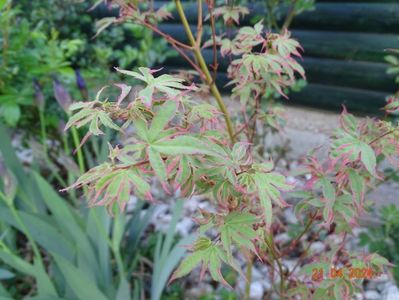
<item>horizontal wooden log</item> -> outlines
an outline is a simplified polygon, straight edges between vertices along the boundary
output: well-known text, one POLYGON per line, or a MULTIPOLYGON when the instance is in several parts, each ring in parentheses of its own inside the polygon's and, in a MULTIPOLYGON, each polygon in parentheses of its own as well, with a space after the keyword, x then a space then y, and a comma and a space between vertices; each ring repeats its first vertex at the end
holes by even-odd
POLYGON ((301 43, 305 50, 305 55, 310 56, 328 58, 351 60, 357 60, 379 62, 384 62, 384 57, 387 55, 384 49, 393 48, 399 48, 399 40, 397 35, 387 34, 359 33, 330 32, 303 30, 296 30, 292 32, 294 37, 301 43))
MULTIPOLYGON (((306 57, 300 62, 303 66, 305 70, 307 79, 309 83, 313 83, 339 86, 372 90, 390 93, 397 89, 397 85, 395 82, 395 77, 386 73, 388 65, 380 63, 359 62, 353 61, 344 61, 340 60, 306 57)), ((167 59, 165 65, 184 67, 189 67, 188 63, 178 55, 167 59)), ((229 58, 224 58, 218 55, 219 72, 226 72, 229 62, 229 58)), ((203 55, 208 65, 213 64, 213 54, 212 50, 204 49, 203 55)))
MULTIPOLYGON (((383 114, 382 107, 385 106, 385 99, 389 93, 374 91, 363 89, 357 89, 339 86, 334 86, 319 84, 308 84, 304 89, 299 92, 292 92, 288 95, 289 99, 288 100, 282 99, 283 103, 289 105, 302 105, 315 107, 338 112, 342 111, 342 106, 345 105, 351 113, 365 114, 377 116, 383 114)), ((217 73, 216 81, 219 88, 223 93, 229 93, 232 87, 226 85, 229 81, 226 73, 217 73)), ((163 69, 163 72, 172 73, 186 68, 169 67, 163 69)))
POLYGON ((309 83, 313 83, 363 89, 392 93, 397 89, 397 85, 395 82, 395 77, 387 74, 388 65, 380 63, 359 62, 353 61, 346 61, 327 59, 305 57, 302 64, 305 70, 307 78, 309 83))
POLYGON ((324 2, 333 3, 341 3, 345 2, 360 3, 381 3, 379 4, 388 3, 397 3, 397 0, 349 0, 351 1, 345 0, 317 0, 318 3, 326 3, 324 2))
MULTIPOLYGON (((370 32, 393 33, 399 33, 399 6, 398 2, 394 3, 337 3, 332 2, 320 3, 316 2, 315 10, 303 13, 295 17, 293 22, 291 28, 296 29, 300 29, 337 30, 342 30, 350 32, 370 32)), ((261 0, 247 5, 251 13, 240 23, 245 25, 249 24, 254 17, 265 15, 267 10, 261 0)), ((191 24, 197 24, 198 11, 196 3, 184 3, 186 17, 191 24)), ((289 10, 284 5, 281 9, 281 17, 279 21, 281 24, 289 10)), ((175 11, 172 11, 173 19, 169 20, 170 23, 180 22, 180 19, 175 11)), ((165 3, 161 2, 154 2, 157 8, 161 7, 165 3)), ((208 13, 204 4, 204 16, 208 13)))
MULTIPOLYGON (((335 32, 330 32, 310 30, 293 30, 292 34, 301 44, 305 51, 305 55, 315 57, 329 58, 351 60, 358 60, 378 62, 384 62, 384 58, 387 54, 384 50, 388 48, 399 48, 399 39, 397 35, 389 34, 359 33, 335 32)), ((184 31, 178 24, 163 24, 159 26, 161 30, 180 41, 187 43, 187 37, 184 31)), ((209 28, 205 26, 204 40, 210 39, 209 28)), ((192 30, 196 32, 196 27, 192 25, 192 30)))
POLYGON ((322 108, 338 112, 342 111, 342 105, 346 106, 350 112, 354 112, 362 114, 378 115, 382 115, 382 111, 381 109, 385 104, 385 99, 387 95, 385 93, 368 91, 369 90, 354 89, 316 84, 310 84, 298 93, 291 93, 288 103, 305 105, 322 108))
MULTIPOLYGON (((341 30, 349 32, 370 32, 393 33, 399 33, 399 3, 338 3, 332 2, 320 3, 316 2, 315 10, 306 12, 296 16, 292 24, 291 28, 296 29, 303 29, 334 30, 336 31, 341 30)), ((255 16, 266 15, 266 9, 262 1, 256 1, 247 5, 251 13, 242 20, 241 25, 248 25, 255 16)), ((183 4, 188 22, 192 24, 197 24, 198 11, 197 4, 192 2, 183 4)), ((92 14, 98 18, 112 15, 116 16, 119 13, 117 9, 110 10, 104 5, 100 5, 92 14)), ((175 9, 172 12, 173 18, 166 21, 169 23, 179 23, 180 19, 175 9)), ((286 7, 281 7, 281 14, 280 22, 281 24, 288 10, 286 7)), ((167 4, 162 1, 155 1, 155 8, 157 9, 167 4)), ((204 15, 208 15, 207 6, 203 4, 204 15)))
POLYGON ((396 4, 392 3, 319 3, 315 5, 315 10, 306 12, 295 17, 293 22, 290 28, 297 29, 307 29, 328 30, 352 32, 369 32, 392 33, 399 33, 399 5, 397 1, 396 4))

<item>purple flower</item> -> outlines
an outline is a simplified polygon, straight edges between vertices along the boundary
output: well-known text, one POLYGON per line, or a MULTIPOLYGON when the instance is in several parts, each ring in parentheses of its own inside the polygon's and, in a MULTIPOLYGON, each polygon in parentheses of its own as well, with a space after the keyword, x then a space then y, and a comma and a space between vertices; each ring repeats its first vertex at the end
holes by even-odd
POLYGON ((58 79, 54 77, 53 81, 54 95, 56 99, 59 104, 64 110, 65 112, 69 112, 68 111, 69 106, 72 104, 72 99, 69 93, 65 88, 58 80, 58 79))
POLYGON ((38 107, 38 109, 42 111, 43 110, 45 105, 45 101, 43 93, 41 87, 39 83, 36 79, 34 79, 33 84, 33 85, 35 92, 35 102, 38 107))
POLYGON ((85 81, 82 76, 79 69, 75 69, 75 71, 76 83, 81 93, 83 98, 86 99, 88 98, 88 94, 87 87, 85 81))

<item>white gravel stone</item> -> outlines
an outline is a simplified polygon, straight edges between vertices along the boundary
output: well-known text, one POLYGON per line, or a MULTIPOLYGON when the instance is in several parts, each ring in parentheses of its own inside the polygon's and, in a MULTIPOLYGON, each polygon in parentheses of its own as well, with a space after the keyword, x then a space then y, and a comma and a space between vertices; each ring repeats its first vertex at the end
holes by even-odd
POLYGON ((399 290, 397 286, 393 283, 390 282, 386 283, 384 290, 382 294, 382 298, 380 299, 387 300, 398 300, 399 298, 399 290))
POLYGON ((252 278, 255 282, 256 281, 260 279, 263 279, 265 276, 265 274, 262 274, 262 272, 260 270, 255 267, 253 267, 252 270, 252 278))
POLYGON ((377 300, 381 299, 381 295, 377 291, 371 290, 370 291, 366 291, 364 294, 364 299, 367 300, 377 300))
POLYGON ((250 299, 253 300, 260 300, 263 298, 264 290, 262 283, 258 281, 251 283, 250 290, 250 299))
POLYGON ((353 296, 353 300, 365 300, 365 299, 361 293, 355 293, 353 296))
POLYGON ((294 210, 288 209, 287 208, 284 212, 284 216, 287 222, 287 223, 292 224, 297 224, 298 222, 298 220, 293 211, 294 210))
POLYGON ((276 235, 274 239, 275 243, 281 243, 283 244, 289 242, 291 238, 290 237, 288 234, 289 233, 282 233, 277 235, 276 235))
POLYGON ((188 235, 191 231, 195 223, 193 222, 191 218, 185 217, 176 225, 176 230, 180 235, 184 237, 188 235))
POLYGON ((288 260, 283 260, 283 265, 291 272, 297 263, 299 261, 295 259, 288 259, 290 260, 286 259, 288 260))
POLYGON ((313 253, 320 253, 324 251, 325 249, 325 244, 323 242, 317 241, 313 243, 312 244, 310 247, 310 251, 313 253))
POLYGON ((198 283, 200 284, 197 284, 193 287, 185 292, 185 299, 198 299, 202 296, 213 292, 213 288, 210 284, 202 282, 198 283))

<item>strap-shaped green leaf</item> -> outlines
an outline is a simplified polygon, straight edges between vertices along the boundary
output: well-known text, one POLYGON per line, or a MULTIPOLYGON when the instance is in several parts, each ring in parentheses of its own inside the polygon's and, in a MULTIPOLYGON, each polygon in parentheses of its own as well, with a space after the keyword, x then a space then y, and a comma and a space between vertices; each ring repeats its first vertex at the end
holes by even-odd
POLYGON ((93 299, 100 300, 107 300, 107 298, 99 289, 96 284, 91 278, 86 275, 86 273, 81 271, 76 267, 68 261, 60 256, 53 254, 53 256, 60 270, 64 276, 66 281, 71 289, 72 289, 76 297, 81 300, 93 299))

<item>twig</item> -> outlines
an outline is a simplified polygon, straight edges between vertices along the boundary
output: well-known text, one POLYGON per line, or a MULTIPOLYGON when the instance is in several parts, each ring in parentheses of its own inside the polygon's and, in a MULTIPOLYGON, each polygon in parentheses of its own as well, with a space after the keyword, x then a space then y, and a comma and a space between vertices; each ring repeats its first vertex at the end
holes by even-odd
POLYGON ((175 0, 176 8, 181 19, 182 23, 194 52, 194 54, 198 62, 198 64, 205 76, 205 81, 210 87, 210 89, 220 109, 224 115, 225 122, 230 139, 232 143, 235 143, 234 131, 230 115, 219 91, 214 81, 213 80, 205 61, 202 55, 201 50, 198 46, 192 32, 189 24, 185 15, 183 7, 180 0, 175 0))
POLYGON ((250 290, 252 279, 252 278, 253 258, 251 254, 251 257, 248 259, 246 269, 246 278, 245 293, 244 300, 248 300, 250 296, 250 290))
POLYGON ((282 33, 286 30, 288 29, 292 22, 296 14, 296 12, 295 7, 298 0, 293 0, 286 18, 282 27, 281 30, 282 33))
MULTIPOLYGON (((280 296, 284 295, 283 294, 284 284, 284 274, 281 262, 279 261, 279 257, 277 254, 273 244, 273 239, 270 244, 266 236, 265 241, 265 242, 270 250, 270 252, 273 258, 276 262, 279 270, 280 278, 280 296)), ((271 240, 272 239, 272 235, 270 235, 271 240)))
POLYGON ((203 30, 203 13, 202 0, 198 0, 197 2, 198 6, 198 12, 197 29, 197 39, 196 39, 198 48, 199 47, 201 47, 201 43, 203 30))
POLYGON ((210 22, 212 35, 213 44, 212 48, 213 52, 213 63, 212 67, 213 71, 213 82, 215 82, 216 78, 217 70, 218 66, 217 57, 217 50, 216 33, 216 29, 214 16, 213 12, 214 6, 213 8, 213 3, 212 1, 208 1, 208 9, 210 18, 210 22))
POLYGON ((307 252, 310 248, 312 244, 315 240, 316 238, 320 233, 323 228, 321 226, 317 232, 315 236, 309 242, 308 246, 306 247, 293 268, 288 274, 287 277, 290 277, 294 272, 301 264, 304 259, 305 259, 307 252))
POLYGON ((147 22, 143 21, 139 22, 139 23, 165 38, 166 41, 170 43, 175 50, 197 71, 200 77, 204 80, 205 80, 205 75, 204 75, 202 70, 198 66, 181 48, 188 50, 193 50, 193 47, 180 42, 169 35, 165 33, 160 30, 155 26, 147 22))
POLYGON ((367 144, 371 145, 384 137, 393 133, 397 130, 396 129, 392 129, 392 130, 386 132, 379 136, 375 138, 367 144))

